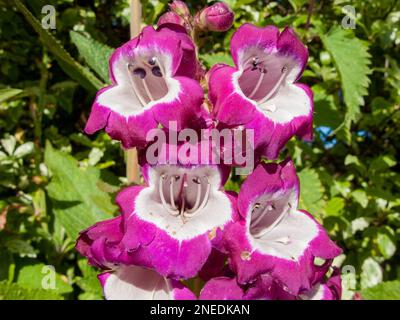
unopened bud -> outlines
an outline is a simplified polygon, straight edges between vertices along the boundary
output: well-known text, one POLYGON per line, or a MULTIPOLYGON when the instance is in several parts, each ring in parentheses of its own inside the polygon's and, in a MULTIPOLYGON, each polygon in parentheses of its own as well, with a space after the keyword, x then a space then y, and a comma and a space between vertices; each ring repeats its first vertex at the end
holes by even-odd
POLYGON ((186 4, 182 1, 178 0, 174 0, 171 4, 169 4, 170 9, 177 14, 185 18, 190 16, 190 12, 186 4))
POLYGON ((185 21, 182 17, 175 13, 171 11, 169 11, 160 16, 157 22, 157 26, 161 26, 161 25, 170 23, 179 25, 184 26, 185 26, 185 21))
POLYGON ((219 32, 223 32, 228 30, 232 26, 234 18, 234 14, 227 4, 223 2, 218 2, 213 5, 205 8, 198 13, 195 18, 195 23, 200 29, 219 32))

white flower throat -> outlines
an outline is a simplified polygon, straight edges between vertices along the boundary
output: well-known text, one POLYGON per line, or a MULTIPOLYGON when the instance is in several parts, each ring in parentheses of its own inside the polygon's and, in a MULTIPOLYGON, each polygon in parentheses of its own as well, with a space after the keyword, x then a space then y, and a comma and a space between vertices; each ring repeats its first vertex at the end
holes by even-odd
POLYGON ((155 56, 148 58, 143 57, 135 59, 131 62, 127 63, 127 69, 133 92, 142 105, 142 108, 151 102, 158 100, 164 97, 168 92, 168 87, 165 80, 166 74, 162 65, 155 56))
POLYGON ((279 63, 273 63, 266 58, 263 59, 258 56, 252 56, 246 60, 243 65, 243 71, 238 80, 240 88, 245 96, 250 99, 255 101, 261 107, 266 111, 271 112, 276 112, 276 106, 267 102, 275 95, 283 84, 288 72, 288 67, 279 63))
POLYGON ((160 196, 161 202, 165 210, 170 214, 177 217, 180 216, 183 222, 199 213, 207 204, 210 196, 211 185, 207 176, 194 176, 184 173, 182 174, 171 174, 173 175, 162 174, 159 179, 158 191, 160 196))

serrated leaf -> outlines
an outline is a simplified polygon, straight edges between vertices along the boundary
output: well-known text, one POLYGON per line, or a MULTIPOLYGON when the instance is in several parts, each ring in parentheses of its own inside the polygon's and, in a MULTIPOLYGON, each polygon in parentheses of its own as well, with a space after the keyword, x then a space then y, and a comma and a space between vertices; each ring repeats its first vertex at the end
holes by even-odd
MULTIPOLYGON (((17 277, 17 281, 18 285, 24 288, 31 289, 43 289, 42 284, 44 277, 52 276, 47 272, 49 271, 44 264, 37 264, 33 265, 27 265, 21 268, 19 272, 17 277)), ((52 290, 58 294, 65 294, 74 291, 71 285, 65 282, 59 274, 55 273, 54 276, 54 283, 55 287, 48 290, 52 290)))
POLYGON ((18 9, 33 28, 40 36, 41 41, 54 56, 59 63, 62 69, 72 78, 77 81, 89 91, 94 91, 103 87, 103 83, 89 70, 81 65, 69 54, 55 37, 47 30, 43 28, 41 24, 26 7, 20 0, 15 0, 14 3, 18 9))
POLYGON ((23 92, 23 90, 19 89, 10 88, 6 88, 4 89, 0 89, 0 103, 1 103, 9 99, 14 97, 19 94, 23 92))
POLYGON ((116 206, 112 204, 110 195, 98 189, 97 184, 100 180, 100 170, 94 167, 89 167, 85 169, 79 169, 77 160, 71 156, 60 151, 53 149, 50 143, 47 142, 45 152, 45 162, 47 166, 53 174, 51 182, 48 186, 48 190, 51 200, 54 212, 70 237, 74 240, 80 231, 101 220, 104 220, 112 217, 112 213, 116 210, 116 206))
POLYGON ((371 72, 369 67, 371 55, 368 52, 368 47, 366 43, 355 37, 351 30, 344 29, 338 26, 334 26, 326 35, 321 35, 322 42, 327 50, 333 58, 335 64, 340 76, 343 92, 344 100, 347 107, 346 118, 346 128, 349 129, 349 123, 356 120, 360 113, 360 106, 364 104, 363 96, 368 93, 367 89, 370 82, 368 76, 371 72))
POLYGON ((363 299, 370 300, 400 300, 400 280, 395 280, 397 281, 390 281, 381 283, 373 287, 368 288, 361 291, 361 295, 363 299))
POLYGON ((54 290, 34 289, 21 288, 18 284, 14 283, 9 283, 3 280, 0 284, 0 300, 63 300, 63 297, 57 294, 54 290))
POLYGON ((95 40, 87 37, 75 31, 70 31, 70 36, 73 43, 77 46, 79 53, 84 59, 91 69, 95 71, 101 78, 104 82, 109 83, 109 59, 114 49, 95 40))
POLYGON ((300 181, 300 199, 299 208, 306 210, 313 214, 319 214, 324 206, 324 200, 322 199, 323 193, 323 187, 316 171, 312 169, 304 169, 298 174, 300 181))

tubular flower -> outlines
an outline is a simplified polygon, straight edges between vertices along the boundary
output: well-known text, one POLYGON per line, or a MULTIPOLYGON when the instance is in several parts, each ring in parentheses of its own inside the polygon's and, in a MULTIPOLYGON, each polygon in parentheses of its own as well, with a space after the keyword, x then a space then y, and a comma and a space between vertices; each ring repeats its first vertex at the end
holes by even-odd
POLYGON ((217 120, 230 127, 243 125, 247 129, 253 129, 255 137, 255 147, 261 154, 271 159, 275 159, 288 140, 295 135, 308 140, 312 138, 313 98, 311 90, 305 85, 296 82, 300 77, 306 65, 308 54, 307 48, 303 45, 290 28, 286 28, 280 34, 278 28, 271 26, 260 28, 250 24, 244 24, 234 34, 231 41, 231 52, 235 67, 219 64, 215 65, 210 72, 209 85, 210 90, 209 97, 214 106, 214 115, 217 120))
POLYGON ((142 168, 148 187, 133 187, 123 190, 117 198, 117 202, 122 209, 125 225, 125 233, 122 242, 123 246, 130 254, 133 263, 151 267, 162 275, 177 279, 194 277, 207 260, 213 247, 217 248, 221 247, 222 231, 226 225, 234 220, 236 215, 235 199, 221 190, 229 171, 216 165, 203 165, 179 162, 175 165, 167 164, 172 158, 163 159, 159 157, 157 165, 146 165, 142 168))
POLYGON ((106 300, 192 300, 196 299, 195 295, 187 288, 177 281, 168 279, 161 276, 153 270, 135 266, 123 266, 114 271, 102 273, 98 277, 103 289, 103 294, 106 300))
POLYGON ((189 126, 191 121, 196 118, 201 109, 203 98, 203 92, 198 82, 192 79, 196 75, 197 67, 194 45, 183 28, 177 25, 164 25, 155 31, 151 26, 145 27, 140 35, 115 50, 110 59, 110 73, 112 85, 102 89, 98 92, 85 128, 85 132, 91 134, 103 128, 113 139, 120 140, 125 148, 136 147, 144 147, 146 143, 146 135, 148 131, 161 125, 168 127, 170 121, 176 121, 178 130, 189 126))
POLYGON ((167 164, 173 160, 167 154, 167 158, 160 157, 157 165, 144 165, 142 169, 147 185, 129 187, 121 191, 117 196, 116 201, 122 212, 122 217, 98 224, 82 232, 77 243, 77 248, 80 253, 88 257, 90 263, 102 267, 108 267, 118 265, 137 265, 154 269, 163 276, 179 279, 194 277, 207 260, 213 247, 221 249, 222 241, 222 232, 225 226, 237 218, 235 198, 221 190, 229 174, 229 170, 218 165, 179 163, 175 165, 167 164))
POLYGON ((242 284, 253 281, 261 274, 268 273, 282 283, 284 288, 292 294, 296 295, 302 290, 309 290, 315 282, 321 279, 328 269, 332 259, 342 252, 329 238, 325 230, 309 213, 297 209, 299 192, 299 181, 292 162, 287 160, 279 164, 260 164, 244 183, 238 197, 238 210, 242 219, 228 226, 224 234, 224 243, 229 253, 231 269, 237 274, 238 281, 242 284), (317 265, 316 258, 320 258, 326 261, 321 265, 317 265))

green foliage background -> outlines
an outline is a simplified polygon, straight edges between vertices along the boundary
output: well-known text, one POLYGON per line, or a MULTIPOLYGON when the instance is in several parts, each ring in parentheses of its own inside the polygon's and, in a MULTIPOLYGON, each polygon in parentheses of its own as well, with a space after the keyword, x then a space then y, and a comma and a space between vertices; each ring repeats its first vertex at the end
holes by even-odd
MULTIPOLYGON (((117 214, 113 199, 117 190, 126 183, 124 157, 119 144, 103 133, 88 137, 82 133, 96 90, 108 82, 108 58, 113 49, 129 39, 129 1, 44 0, 12 1, 0 0, 0 295, 0 299, 101 299, 101 291, 96 278, 96 272, 74 250, 74 242, 78 232, 97 221, 117 214), (57 13, 56 30, 47 31, 41 28, 41 8, 48 3, 54 5, 57 13), (55 290, 43 290, 42 282, 48 271, 44 265, 53 265, 57 273, 55 290)), ((202 34, 200 56, 207 67, 216 62, 230 63, 229 40, 234 30, 245 21, 261 25, 293 26, 310 51, 309 64, 301 81, 311 85, 315 96, 315 140, 311 144, 292 139, 282 157, 291 155, 296 163, 301 181, 301 207, 312 212, 345 251, 334 263, 343 267, 345 289, 344 298, 350 299, 357 290, 365 299, 400 299, 399 237, 400 233, 400 177, 399 173, 400 117, 400 51, 400 4, 397 0, 365 1, 324 1, 296 0, 286 1, 228 0, 236 15, 235 27, 223 34, 202 34), (347 31, 340 26, 345 14, 341 9, 351 4, 356 10, 356 29, 347 31)), ((167 9, 167 1, 149 0, 143 2, 145 24, 154 23, 159 15, 167 9)), ((240 177, 233 177, 226 187, 238 191, 241 181, 240 177)), ((194 13, 208 1, 187 1, 194 13)))

